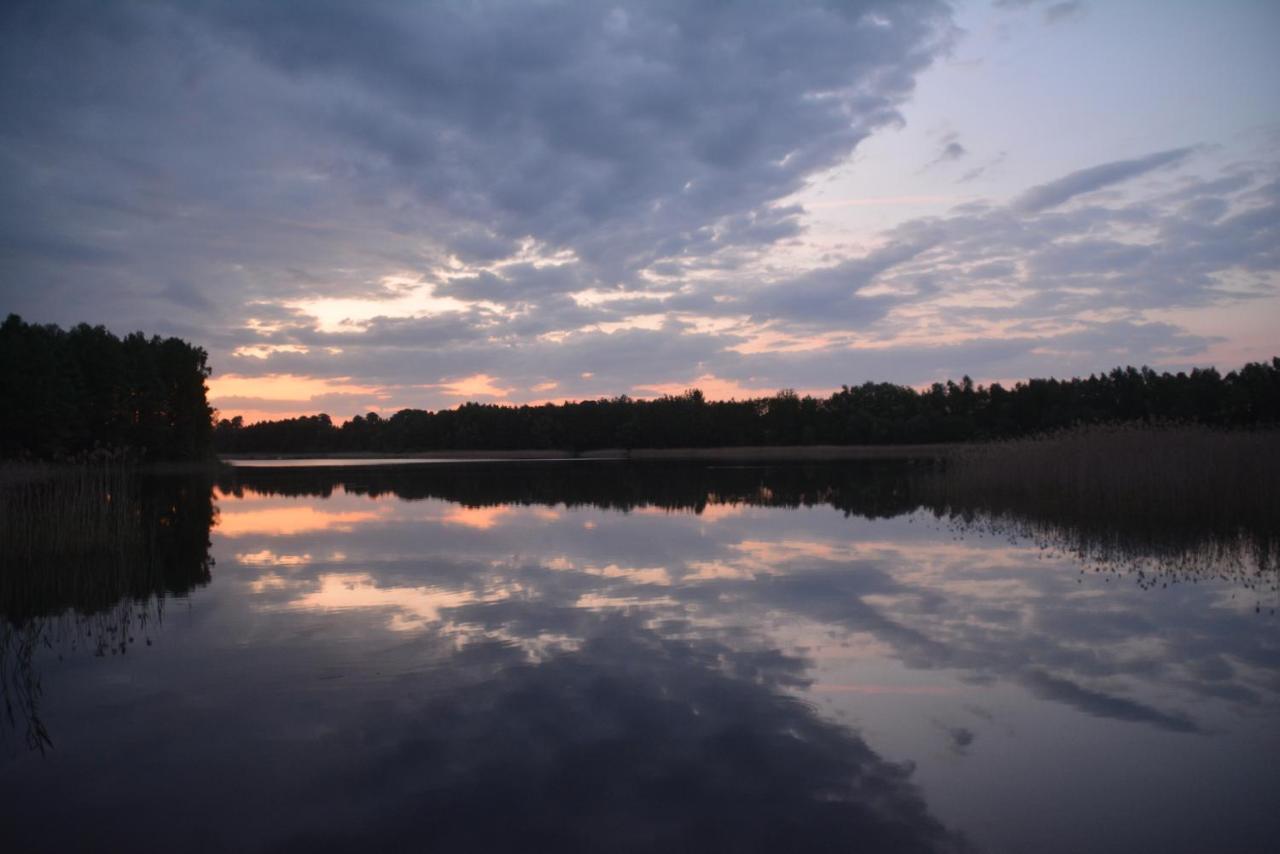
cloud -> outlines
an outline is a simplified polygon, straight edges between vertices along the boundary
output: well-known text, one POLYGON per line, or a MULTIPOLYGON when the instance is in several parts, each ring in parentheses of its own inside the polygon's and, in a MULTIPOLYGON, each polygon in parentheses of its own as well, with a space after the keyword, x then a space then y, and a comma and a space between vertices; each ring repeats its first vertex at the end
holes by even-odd
POLYGON ((1043 17, 1046 24, 1053 24, 1083 14, 1086 7, 1083 0, 1062 0, 1055 2, 1048 0, 996 0, 991 4, 996 8, 1008 10, 1020 10, 1029 8, 1033 6, 1043 6, 1043 17))
POLYGON ((969 728, 962 726, 949 726, 941 725, 949 740, 949 747, 954 753, 965 755, 976 738, 976 734, 969 728))
POLYGON ((1086 5, 1080 0, 1065 0, 1061 2, 1053 3, 1044 10, 1044 16, 1047 23, 1053 24, 1083 14, 1086 5))
MULTIPOLYGON (((143 832, 195 832, 215 845, 282 851, 401 849, 422 843, 449 850, 547 850, 760 849, 759 841, 786 838, 804 850, 971 851, 964 839, 933 816, 908 764, 886 760, 856 732, 794 696, 807 682, 810 661, 737 631, 726 644, 707 626, 680 638, 679 624, 647 621, 648 608, 593 610, 580 606, 581 591, 628 584, 622 577, 528 566, 529 595, 508 595, 501 561, 452 560, 440 551, 448 528, 397 515, 405 505, 382 501, 375 512, 332 512, 347 544, 362 554, 381 528, 372 569, 353 574, 329 548, 278 557, 281 540, 324 538, 311 506, 268 500, 227 503, 222 518, 244 516, 232 553, 241 567, 238 617, 261 619, 265 611, 276 628, 235 671, 210 665, 226 653, 221 621, 193 620, 185 637, 187 656, 145 656, 141 666, 154 683, 179 685, 194 672, 216 680, 208 701, 175 715, 176 691, 98 721, 61 781, 61 800, 94 817, 92 835, 79 822, 38 822, 43 845, 75 850, 107 836, 126 844, 143 832), (150 737, 174 747, 155 758, 164 771, 138 781, 139 797, 161 799, 177 768, 202 768, 209 787, 204 811, 164 811, 146 831, 99 797, 105 781, 126 754, 140 717, 150 737), (292 769, 290 776, 248 774, 225 758, 249 755, 292 769), (353 662, 374 657, 380 679, 337 681, 353 662), (413 560, 386 559, 399 541, 412 545, 413 560), (344 633, 314 632, 318 612, 344 633), (209 732, 207 739, 181 738, 192 725, 209 732), (229 831, 223 817, 230 811, 246 819, 229 831), (496 803, 502 804, 502 821, 490 821, 496 803), (301 654, 316 666, 293 667, 301 654)), ((50 809, 50 799, 7 775, 0 785, 7 802, 37 818, 50 809)), ((524 511, 505 507, 499 524, 471 542, 490 546, 524 511)), ((70 701, 102 688, 98 679, 72 680, 70 701)), ((17 848, 40 847, 18 832, 17 848)))
MULTIPOLYGON (((508 399, 587 396, 669 388, 710 376, 727 389, 836 386, 856 375, 918 383, 948 373, 1009 377, 1054 367, 1031 342, 1067 347, 1074 335, 1111 336, 1100 351, 1153 360, 1178 358, 1211 340, 1148 313, 1259 298, 1275 291, 1274 165, 1246 164, 1193 182, 1190 148, 1094 166, 1032 188, 1011 203, 979 201, 871 236, 867 248, 818 254, 796 193, 848 158, 866 135, 895 124, 920 72, 948 48, 954 33, 943 3, 779 4, 763 9, 674 3, 612 8, 586 2, 451 5, 381 4, 365 9, 325 0, 298 16, 285 7, 222 2, 71 7, 10 3, 1 21, 0 110, 19 119, 0 127, 0 293, 6 308, 38 321, 72 323, 86 320, 191 338, 209 350, 216 377, 290 375, 349 382, 369 391, 321 398, 327 406, 452 406, 447 384, 482 375, 508 399), (1088 195, 1129 181, 1123 199, 1088 195)), ((264 412, 298 409, 268 394, 228 393, 214 405, 264 412)), ((970 161, 955 135, 939 138, 935 163, 970 161)), ((960 182, 977 181, 1003 154, 964 172, 960 182)))
MULTIPOLYGON (((464 301, 499 300, 520 316, 504 319, 528 336, 546 332, 551 316, 573 329, 589 321, 562 297, 584 288, 646 290, 648 266, 683 271, 735 264, 734 252, 752 253, 799 234, 803 209, 782 202, 815 175, 842 162, 874 129, 895 123, 919 73, 947 48, 953 33, 948 6, 938 0, 796 3, 760 9, 696 4, 480 3, 463 7, 315 2, 305 10, 230 2, 79 7, 15 2, 0 21, 7 50, 0 59, 0 109, 17 120, 0 129, 0 283, 7 308, 36 319, 73 323, 86 318, 162 332, 198 329, 221 367, 236 348, 283 342, 243 328, 292 306, 295 315, 278 336, 305 335, 297 309, 358 300, 386 302, 383 327, 404 320, 391 309, 414 291, 387 289, 388 276, 464 301), (572 263, 541 266, 555 256, 572 263)), ((461 311, 452 334, 467 337, 487 321, 461 311)), ((423 329, 423 347, 449 340, 423 329)))
POLYGON ((883 317, 901 298, 890 295, 859 295, 859 291, 871 285, 878 276, 918 255, 927 244, 903 240, 858 258, 789 278, 747 294, 741 299, 742 305, 757 320, 762 322, 780 319, 803 321, 821 320, 828 322, 835 320, 841 325, 854 328, 866 326, 883 317))
POLYGON ((149 218, 182 206, 187 220, 249 213, 245 226, 286 224, 280 217, 317 202, 321 209, 301 229, 358 229, 342 201, 377 215, 367 224, 434 222, 447 251, 471 260, 505 257, 527 234, 617 262, 660 245, 673 252, 718 219, 754 210, 797 189, 807 175, 841 161, 871 129, 896 119, 896 108, 948 36, 948 9, 934 0, 907 3, 793 4, 766 11, 656 3, 615 10, 593 3, 566 2, 540 6, 498 2, 448 9, 394 3, 356 10, 336 2, 309 3, 307 13, 235 3, 69 10, 29 6, 5 21, 8 64, 46 83, 39 96, 14 82, 0 95, 11 112, 27 119, 23 138, 9 137, 10 153, 32 165, 57 164, 42 190, 53 191, 44 215, 74 206, 77 219, 95 220, 104 212, 149 218), (48 58, 63 51, 78 56, 75 64, 55 64, 48 58))
POLYGON ((1008 152, 1002 152, 989 160, 967 171, 958 179, 956 183, 966 183, 976 180, 1005 161, 1008 152))
POLYGON ((1242 182, 1196 177, 1181 179, 1179 189, 1141 192, 1112 204, 1056 209, 1067 199, 1179 161, 1186 149, 1083 170, 1029 191, 1006 205, 977 203, 954 208, 949 215, 909 221, 883 234, 878 246, 866 254, 756 288, 726 294, 718 306, 723 312, 744 311, 759 321, 857 333, 866 344, 905 343, 923 323, 933 324, 929 339, 938 344, 999 331, 1014 336, 1013 320, 1037 320, 1061 332, 1099 322, 1096 312, 1123 311, 1127 322, 1143 322, 1138 312, 1274 296, 1280 263, 1275 246, 1280 236, 1280 207, 1270 166, 1259 166, 1242 182))
POLYGON ((1181 733, 1202 733, 1203 731, 1196 723, 1181 715, 1163 712, 1136 701, 1107 694, 1085 688, 1069 680, 1053 676, 1042 671, 1032 669, 1024 675, 1023 682, 1038 696, 1075 707, 1093 716, 1145 723, 1158 728, 1181 733))
POLYGON ((939 160, 944 161, 953 161, 961 158, 967 153, 965 147, 958 142, 952 141, 945 145, 939 155, 939 160))
POLYGON ((1074 172, 1052 182, 1031 188, 1015 200, 1014 206, 1022 212, 1034 213, 1058 206, 1075 197, 1135 178, 1158 169, 1183 162, 1195 150, 1192 146, 1158 152, 1139 158, 1107 163, 1074 172))
POLYGON ((451 406, 456 400, 423 386, 483 373, 514 402, 546 397, 538 388, 555 381, 557 398, 644 393, 711 382, 721 389, 823 388, 871 379, 917 384, 960 374, 999 379, 1099 370, 1119 363, 1189 365, 1216 341, 1148 313, 1270 298, 1277 290, 1280 196, 1271 166, 1257 164, 1220 176, 1174 175, 1158 184, 1110 201, 1025 213, 1015 204, 976 203, 957 207, 945 216, 911 220, 883 234, 877 248, 826 266, 781 274, 752 266, 715 272, 695 285, 674 280, 663 293, 594 292, 588 297, 567 296, 588 283, 573 263, 543 267, 519 264, 446 282, 446 291, 496 299, 515 283, 529 283, 509 311, 472 310, 418 318, 373 318, 359 330, 319 334, 308 319, 286 314, 262 340, 275 348, 263 358, 237 360, 236 372, 299 373, 314 371, 333 378, 356 377, 380 387, 393 405, 451 406))
MULTIPOLYGON (((237 481, 249 489, 282 489, 284 495, 350 493, 458 500, 474 508, 507 508, 503 514, 475 519, 489 525, 484 540, 459 539, 447 531, 430 531, 433 548, 448 555, 463 549, 472 559, 466 567, 438 561, 387 561, 376 554, 420 554, 421 516, 411 515, 337 539, 353 559, 373 564, 381 586, 479 592, 518 580, 523 596, 497 603, 474 600, 440 615, 450 622, 527 635, 578 635, 585 626, 569 612, 584 594, 621 602, 662 598, 644 606, 646 626, 697 613, 700 630, 723 620, 751 625, 759 614, 789 614, 843 632, 872 634, 909 667, 962 672, 966 683, 997 679, 1023 686, 1034 696, 1097 717, 1184 733, 1203 732, 1201 725, 1176 707, 1195 708, 1207 698, 1252 704, 1271 702, 1278 687, 1261 678, 1274 664, 1275 653, 1250 632, 1240 632, 1230 609, 1204 608, 1200 587, 1173 584, 1160 597, 1126 585, 1105 584, 1108 607, 1098 608, 1100 589, 1080 591, 1075 560, 1028 573, 1028 560, 1045 553, 1032 542, 1010 543, 971 537, 986 525, 914 529, 908 542, 867 534, 857 526, 887 510, 840 476, 807 483, 735 469, 718 472, 710 481, 696 471, 673 480, 671 472, 655 472, 623 501, 607 479, 585 478, 570 495, 539 472, 495 472, 491 478, 459 477, 449 471, 344 475, 340 469, 285 483, 267 471, 245 472, 237 481), (706 512, 679 514, 715 500, 791 507, 796 495, 824 494, 846 514, 727 513, 707 532, 706 512), (573 513, 547 518, 514 507, 531 501, 545 507, 660 508, 671 512, 593 515, 600 527, 586 533, 573 513), (507 556, 526 549, 531 531, 554 529, 554 551, 511 564, 507 556), (1180 623, 1173 646, 1150 643, 1172 613, 1180 623)), ((767 667, 769 680, 802 685, 806 673, 793 667, 767 667)), ((1070 540, 1080 533, 1054 524, 1049 542, 1070 540)), ((967 748, 964 733, 953 733, 953 748, 967 748)), ((752 666, 761 671, 771 657, 757 654, 752 666)), ((312 542, 306 551, 317 554, 330 544, 312 542)), ((894 513, 916 506, 904 498, 894 513)))
POLYGON ((966 156, 969 152, 964 145, 959 142, 958 135, 954 131, 944 135, 941 140, 941 145, 933 160, 926 164, 921 171, 926 170, 937 164, 956 161, 966 156))

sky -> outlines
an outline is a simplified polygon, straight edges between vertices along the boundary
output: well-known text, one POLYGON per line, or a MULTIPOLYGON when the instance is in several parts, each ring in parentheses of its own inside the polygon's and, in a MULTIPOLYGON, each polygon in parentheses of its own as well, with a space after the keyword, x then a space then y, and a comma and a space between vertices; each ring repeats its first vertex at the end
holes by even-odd
POLYGON ((372 411, 672 393, 697 386, 713 399, 793 390, 821 394, 870 380, 919 385, 966 375, 983 382, 1088 374, 1121 365, 1234 367, 1280 355, 1280 7, 1272 0, 1033 0, 789 2, 336 2, 8 2, 0 13, 0 312, 65 326, 83 322, 186 338, 210 352, 210 400, 222 416, 258 420, 326 411, 337 420, 372 411))

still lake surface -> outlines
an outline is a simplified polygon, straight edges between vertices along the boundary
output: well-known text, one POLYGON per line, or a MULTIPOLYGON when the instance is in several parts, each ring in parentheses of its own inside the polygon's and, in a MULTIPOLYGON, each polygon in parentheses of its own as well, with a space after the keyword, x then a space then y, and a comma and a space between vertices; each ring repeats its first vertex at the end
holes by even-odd
POLYGON ((1274 579, 1216 547, 1181 557, 1143 535, 1109 540, 1103 556, 1066 520, 1000 521, 932 506, 900 465, 752 466, 534 462, 375 467, 243 467, 209 480, 157 476, 146 488, 159 515, 138 518, 171 533, 146 590, 131 581, 117 599, 71 584, 28 604, 7 593, 0 651, 7 720, 0 721, 0 849, 8 851, 487 851, 715 851, 1266 852, 1280 847, 1280 638, 1274 579))

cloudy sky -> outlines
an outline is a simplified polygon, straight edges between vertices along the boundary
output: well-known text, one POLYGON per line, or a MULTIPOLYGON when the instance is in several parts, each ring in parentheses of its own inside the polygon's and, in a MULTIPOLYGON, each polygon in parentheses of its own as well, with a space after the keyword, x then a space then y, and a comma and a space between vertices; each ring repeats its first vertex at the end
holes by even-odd
POLYGON ((1234 366, 1280 353, 1280 5, 1270 0, 1031 0, 788 2, 277 2, 5 2, 0 12, 0 311, 64 325, 84 321, 185 337, 210 351, 214 406, 251 419, 326 410, 337 418, 476 400, 516 402, 626 394, 648 396, 698 386, 714 398, 791 388, 822 393, 870 379, 916 384, 968 374, 983 381, 1088 373, 1121 364, 1234 366))

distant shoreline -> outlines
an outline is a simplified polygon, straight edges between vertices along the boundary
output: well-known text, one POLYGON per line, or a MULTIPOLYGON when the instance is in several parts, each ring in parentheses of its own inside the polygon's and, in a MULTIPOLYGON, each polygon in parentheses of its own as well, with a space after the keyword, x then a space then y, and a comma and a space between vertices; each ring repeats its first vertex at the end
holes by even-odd
POLYGON ((478 461, 628 460, 641 461, 826 461, 896 459, 940 459, 953 455, 964 443, 944 444, 882 445, 847 445, 760 446, 687 448, 600 449, 576 453, 556 449, 428 451, 388 453, 366 452, 288 453, 231 453, 218 455, 219 461, 318 460, 368 460, 403 459, 407 460, 478 461))

